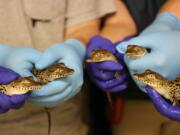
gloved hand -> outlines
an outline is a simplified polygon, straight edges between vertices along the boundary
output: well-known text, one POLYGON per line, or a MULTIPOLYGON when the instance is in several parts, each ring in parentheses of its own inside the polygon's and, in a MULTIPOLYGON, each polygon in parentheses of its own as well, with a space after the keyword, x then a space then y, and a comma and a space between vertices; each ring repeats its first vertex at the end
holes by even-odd
POLYGON ((0 45, 0 65, 2 66, 10 69, 24 77, 27 76, 33 76, 31 72, 33 65, 37 60, 39 60, 41 53, 32 48, 24 47, 14 47, 6 45, 0 45))
MULTIPOLYGON (((141 73, 145 71, 146 69, 150 69, 156 72, 161 74, 163 76, 168 79, 173 79, 179 76, 180 76, 180 59, 179 61, 180 53, 179 54, 180 47, 179 43, 180 33, 180 23, 178 19, 176 17, 169 13, 163 13, 159 15, 158 15, 154 22, 147 28, 137 37, 126 42, 121 43, 116 47, 119 53, 124 53, 126 50, 128 45, 138 45, 143 47, 148 48, 152 51, 143 57, 136 59, 132 59, 128 58, 125 56, 124 58, 127 65, 130 71, 131 75, 135 73, 141 73)), ((143 89, 144 84, 143 86, 142 84, 138 82, 138 85, 143 89)))
MULTIPOLYGON (((10 109, 18 109, 23 106, 27 97, 27 94, 19 95, 17 95, 9 96, 2 93, 0 93, 0 113, 4 113, 6 112, 10 109)), ((6 68, 0 67, 0 83, 3 84, 7 84, 14 80, 15 80, 20 77, 17 73, 11 70, 6 68)))
POLYGON ((32 91, 31 96, 30 94, 29 101, 30 101, 34 103, 48 107, 52 107, 57 105, 69 99, 79 92, 83 83, 83 62, 85 54, 85 48, 78 40, 72 39, 70 39, 65 42, 61 44, 56 44, 47 49, 42 55, 38 62, 34 66, 39 70, 41 70, 49 66, 58 62, 59 63, 63 62, 67 66, 75 70, 75 73, 63 79, 55 80, 43 86, 40 90, 36 91, 32 91))
POLYGON ((163 115, 173 120, 175 120, 180 121, 180 106, 172 106, 172 103, 170 103, 160 96, 155 90, 150 87, 146 86, 148 87, 146 87, 147 93, 153 102, 157 110, 163 115))
POLYGON ((89 41, 88 45, 86 57, 88 57, 90 56, 92 51, 98 49, 105 49, 115 55, 119 58, 119 63, 111 61, 102 62, 98 63, 86 63, 88 73, 90 77, 95 84, 103 90, 107 92, 116 92, 121 91, 127 88, 127 72, 125 72, 125 69, 122 60, 122 56, 121 54, 117 55, 116 53, 115 46, 110 40, 103 38, 100 36, 95 36, 89 41), (115 74, 116 72, 120 72, 120 76, 117 78, 116 79, 115 74))

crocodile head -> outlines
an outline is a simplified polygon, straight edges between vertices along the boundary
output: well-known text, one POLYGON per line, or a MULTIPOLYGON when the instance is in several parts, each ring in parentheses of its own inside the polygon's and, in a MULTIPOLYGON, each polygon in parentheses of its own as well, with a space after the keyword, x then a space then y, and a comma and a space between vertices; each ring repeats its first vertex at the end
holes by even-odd
POLYGON ((55 64, 47 68, 40 71, 34 71, 35 76, 37 77, 39 82, 44 83, 45 83, 58 79, 68 77, 68 76, 73 74, 75 72, 74 70, 69 68, 63 63, 59 63, 55 64))
POLYGON ((28 92, 28 91, 40 89, 42 87, 41 83, 37 82, 36 83, 33 79, 33 77, 24 77, 20 78, 11 82, 11 83, 4 85, 1 86, 4 88, 4 92, 2 93, 5 93, 7 95, 22 94, 24 94, 28 92))
POLYGON ((159 82, 166 82, 166 80, 164 79, 165 78, 155 72, 148 69, 149 70, 145 70, 145 72, 140 74, 137 73, 133 75, 134 79, 135 79, 144 83, 148 85, 153 86, 159 85, 159 82))
POLYGON ((147 53, 147 49, 143 47, 136 45, 128 45, 127 50, 125 53, 126 56, 130 58, 138 58, 143 56, 147 53))
POLYGON ((86 59, 86 62, 90 62, 88 63, 93 62, 101 62, 110 60, 113 61, 117 62, 117 58, 111 53, 104 49, 99 49, 92 51, 92 52, 90 57, 86 59))

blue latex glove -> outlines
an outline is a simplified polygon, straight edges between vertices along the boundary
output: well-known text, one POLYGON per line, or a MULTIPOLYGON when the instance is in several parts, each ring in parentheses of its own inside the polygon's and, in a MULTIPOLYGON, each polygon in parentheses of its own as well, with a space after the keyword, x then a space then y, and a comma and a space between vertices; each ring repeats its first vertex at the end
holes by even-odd
POLYGON ((67 66, 75 70, 75 73, 66 78, 53 81, 47 84, 37 91, 32 91, 31 96, 30 94, 29 101, 30 101, 37 104, 49 107, 52 107, 58 105, 58 104, 68 100, 69 99, 79 92, 83 83, 83 62, 85 54, 85 48, 79 41, 74 39, 71 39, 61 44, 56 44, 47 49, 42 55, 40 59, 35 65, 37 69, 41 70, 49 66, 58 62, 59 63, 63 62, 67 66))
POLYGON ((173 120, 175 120, 180 121, 180 105, 176 106, 172 106, 172 103, 170 103, 163 98, 153 89, 147 86, 146 87, 147 93, 153 102, 157 110, 163 115, 173 120))
MULTIPOLYGON (((9 96, 2 93, 0 93, 0 113, 4 113, 11 109, 18 109, 23 106, 27 97, 27 94, 19 95, 17 95, 9 96)), ((11 70, 6 68, 0 67, 0 83, 3 84, 7 84, 14 80, 18 79, 20 76, 15 72, 11 70)))
POLYGON ((119 63, 112 61, 101 62, 93 63, 86 63, 87 70, 90 77, 93 82, 99 87, 103 90, 107 92, 118 92, 126 89, 127 87, 127 76, 128 76, 124 66, 125 66, 122 61, 122 56, 121 54, 119 55, 116 54, 115 45, 109 40, 100 36, 95 36, 89 41, 87 50, 86 57, 90 57, 93 50, 102 49, 104 49, 111 53, 115 55, 119 58, 119 63), (119 71, 120 75, 118 78, 115 77, 115 73, 119 71))
POLYGON ((0 65, 2 66, 10 69, 24 77, 27 76, 32 76, 31 70, 33 66, 34 63, 39 60, 41 53, 32 48, 22 47, 14 47, 6 45, 0 45, 0 65))
MULTIPOLYGON (((136 59, 130 59, 125 56, 125 61, 130 71, 131 75, 135 73, 141 73, 145 71, 146 69, 150 69, 159 73, 168 79, 173 79, 179 76, 180 76, 180 59, 179 61, 180 53, 179 54, 180 47, 179 42, 180 36, 180 23, 178 19, 176 17, 169 13, 163 13, 159 15, 158 15, 154 22, 147 28, 137 37, 126 42, 120 43, 117 47, 118 52, 123 53, 126 51, 128 45, 137 45, 145 47, 151 49, 151 52, 147 54, 143 57, 136 59)), ((144 85, 138 82, 137 82, 141 89, 144 90, 143 87, 144 85)))

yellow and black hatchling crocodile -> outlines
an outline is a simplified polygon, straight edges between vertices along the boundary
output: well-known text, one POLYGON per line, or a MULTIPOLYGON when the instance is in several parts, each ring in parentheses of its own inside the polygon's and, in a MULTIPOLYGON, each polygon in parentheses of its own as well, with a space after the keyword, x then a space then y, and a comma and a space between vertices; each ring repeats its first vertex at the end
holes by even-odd
MULTIPOLYGON (((170 81, 165 78, 161 75, 151 70, 148 69, 143 72, 145 73, 137 74, 137 73, 133 75, 136 80, 143 82, 143 83, 148 85, 155 89, 157 92, 165 98, 169 100, 174 104, 172 105, 176 105, 178 104, 178 100, 180 100, 180 78, 176 78, 175 80, 170 80, 170 81)), ((134 45, 130 45, 127 47, 127 51, 125 53, 126 56, 130 58, 137 58, 142 57, 148 53, 148 50, 145 48, 140 46, 134 45)))
MULTIPOLYGON (((118 63, 118 60, 115 55, 110 52, 106 51, 108 50, 102 49, 95 49, 97 50, 93 50, 90 57, 89 56, 86 60, 87 63, 97 63, 107 61, 113 61, 118 63)), ((120 72, 118 71, 114 74, 115 78, 119 78, 120 74, 120 72)))
POLYGON ((45 84, 54 80, 67 77, 70 75, 72 75, 74 72, 74 70, 69 68, 63 63, 57 63, 59 64, 55 64, 51 66, 40 71, 35 69, 34 67, 32 70, 32 72, 37 79, 37 82, 39 82, 43 84, 45 84))
POLYGON ((36 83, 33 79, 33 77, 24 77, 17 79, 8 84, 1 84, 0 87, 0 92, 5 94, 8 95, 23 94, 27 93, 28 91, 40 89, 41 87, 41 83, 37 82, 36 83))
POLYGON ((178 78, 174 80, 169 81, 159 74, 155 72, 150 70, 146 70, 144 73, 138 74, 137 73, 133 75, 135 79, 144 83, 150 86, 154 89, 160 94, 164 97, 169 100, 174 104, 172 105, 176 105, 178 104, 178 100, 180 100, 180 78, 178 78))

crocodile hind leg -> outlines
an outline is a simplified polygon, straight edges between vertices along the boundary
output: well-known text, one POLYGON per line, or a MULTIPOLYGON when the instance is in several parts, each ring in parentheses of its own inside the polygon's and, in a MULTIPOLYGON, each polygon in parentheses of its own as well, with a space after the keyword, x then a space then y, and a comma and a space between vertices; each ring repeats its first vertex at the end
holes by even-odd
POLYGON ((173 106, 177 106, 179 103, 178 99, 173 96, 172 97, 171 95, 169 100, 172 102, 173 106))
POLYGON ((179 103, 179 101, 178 100, 174 98, 173 101, 173 106, 177 106, 179 103))

